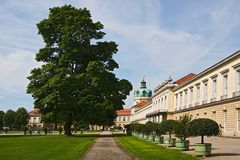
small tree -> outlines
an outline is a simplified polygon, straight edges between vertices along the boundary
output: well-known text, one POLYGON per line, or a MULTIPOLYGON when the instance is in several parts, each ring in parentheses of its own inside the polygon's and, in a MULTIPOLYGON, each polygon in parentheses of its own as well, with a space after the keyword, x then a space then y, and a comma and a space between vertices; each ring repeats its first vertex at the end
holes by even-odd
POLYGON ((172 133, 175 131, 175 130, 178 122, 174 120, 165 120, 161 122, 162 128, 163 128, 163 132, 166 133, 168 132, 170 140, 171 138, 172 133))
POLYGON ((175 131, 176 137, 177 137, 181 140, 186 140, 186 138, 190 136, 189 125, 190 127, 191 117, 187 114, 186 114, 182 116, 178 122, 176 126, 175 131))
POLYGON ((144 125, 144 126, 143 130, 144 134, 148 135, 152 133, 153 131, 153 129, 154 123, 150 121, 148 122, 144 125))
POLYGON ((4 130, 5 134, 7 134, 9 130, 10 129, 6 128, 4 130))
POLYGON ((28 130, 28 127, 24 127, 24 131, 23 129, 24 133, 24 135, 26 135, 28 130))
POLYGON ((60 126, 56 129, 58 130, 60 135, 62 134, 63 128, 64 127, 60 126))
POLYGON ((43 126, 43 130, 45 135, 47 135, 48 129, 46 126, 43 126))
POLYGON ((156 134, 156 135, 160 137, 164 132, 163 128, 161 123, 155 123, 154 130, 156 134))
POLYGON ((203 145, 204 141, 204 136, 214 136, 218 135, 219 131, 219 127, 217 123, 217 122, 214 121, 210 119, 202 118, 198 118, 200 119, 196 119, 191 122, 189 127, 190 131, 190 134, 193 136, 201 136, 201 142, 203 145))

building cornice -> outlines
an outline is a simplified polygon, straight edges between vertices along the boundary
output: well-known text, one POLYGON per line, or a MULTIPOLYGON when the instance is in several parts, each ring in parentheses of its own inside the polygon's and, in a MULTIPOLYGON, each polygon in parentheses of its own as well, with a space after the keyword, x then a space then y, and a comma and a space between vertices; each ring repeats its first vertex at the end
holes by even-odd
POLYGON ((173 88, 177 86, 177 84, 176 84, 169 83, 165 85, 156 90, 153 96, 151 97, 154 98, 155 97, 164 91, 168 89, 169 89, 173 88))
POLYGON ((240 55, 240 50, 233 53, 233 54, 229 56, 217 63, 208 68, 196 75, 192 78, 181 84, 174 88, 173 91, 175 91, 184 86, 194 81, 202 76, 207 73, 226 63, 233 59, 234 58, 240 55))
POLYGON ((239 101, 240 100, 240 96, 238 97, 234 97, 222 100, 209 103, 208 103, 201 105, 188 108, 175 111, 169 112, 167 113, 172 114, 181 113, 183 112, 195 110, 209 107, 212 107, 216 105, 223 104, 231 102, 239 101))

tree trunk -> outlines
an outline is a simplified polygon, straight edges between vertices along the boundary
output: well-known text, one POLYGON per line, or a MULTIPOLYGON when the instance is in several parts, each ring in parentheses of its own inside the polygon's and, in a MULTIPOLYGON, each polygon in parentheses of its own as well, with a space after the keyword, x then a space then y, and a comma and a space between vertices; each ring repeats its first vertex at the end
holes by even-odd
POLYGON ((72 124, 72 115, 70 112, 69 114, 66 121, 64 125, 65 135, 68 136, 72 136, 71 128, 72 124))
POLYGON ((169 132, 169 137, 171 140, 171 132, 169 132))
POLYGON ((204 136, 202 134, 201 139, 201 143, 204 144, 204 136))
POLYGON ((105 130, 105 126, 104 124, 102 130, 104 131, 105 130))

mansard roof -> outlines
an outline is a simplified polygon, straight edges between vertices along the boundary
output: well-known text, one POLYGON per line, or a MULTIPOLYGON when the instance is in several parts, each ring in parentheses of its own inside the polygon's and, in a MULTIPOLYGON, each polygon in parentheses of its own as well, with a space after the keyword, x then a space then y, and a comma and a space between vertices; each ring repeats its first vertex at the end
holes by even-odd
POLYGON ((138 103, 136 104, 131 108, 140 108, 144 106, 150 102, 147 100, 142 100, 138 103))
POLYGON ((117 116, 130 116, 131 114, 131 109, 124 109, 122 110, 117 110, 116 112, 117 116))
POLYGON ((197 74, 193 73, 191 73, 175 81, 174 83, 178 84, 178 85, 183 83, 189 80, 195 76, 197 74))
POLYGON ((36 117, 40 116, 40 109, 36 108, 32 110, 29 112, 29 117, 36 117))

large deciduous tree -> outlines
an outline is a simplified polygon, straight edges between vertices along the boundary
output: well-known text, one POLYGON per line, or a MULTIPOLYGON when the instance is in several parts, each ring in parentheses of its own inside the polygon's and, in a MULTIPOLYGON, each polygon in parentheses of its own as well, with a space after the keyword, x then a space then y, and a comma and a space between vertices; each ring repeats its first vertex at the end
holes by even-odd
POLYGON ((2 111, 0 111, 0 133, 3 129, 4 125, 4 112, 2 111))
MULTIPOLYGON (((29 78, 30 82, 28 86, 27 92, 31 94, 34 99, 35 107, 39 108, 42 114, 50 114, 55 117, 60 117, 64 123, 65 135, 71 135, 71 126, 73 121, 83 120, 87 123, 95 123, 99 122, 98 113, 99 107, 104 111, 121 109, 127 96, 132 88, 132 85, 126 80, 117 78, 113 72, 118 65, 113 58, 113 54, 116 54, 118 50, 115 42, 102 40, 105 34, 102 30, 104 26, 99 22, 93 22, 90 13, 86 8, 82 9, 75 8, 69 5, 59 7, 50 8, 50 13, 48 18, 43 20, 37 25, 39 32, 45 42, 45 46, 39 50, 36 56, 36 60, 43 63, 42 67, 33 69, 29 78)), ((113 115, 112 122, 115 117, 113 115)))
POLYGON ((11 110, 7 110, 7 111, 4 115, 4 121, 7 128, 8 126, 10 130, 14 129, 15 127, 16 113, 15 111, 11 110))
POLYGON ((16 112, 16 116, 15 125, 17 129, 23 130, 26 126, 28 123, 29 116, 27 111, 24 107, 20 107, 16 112))

